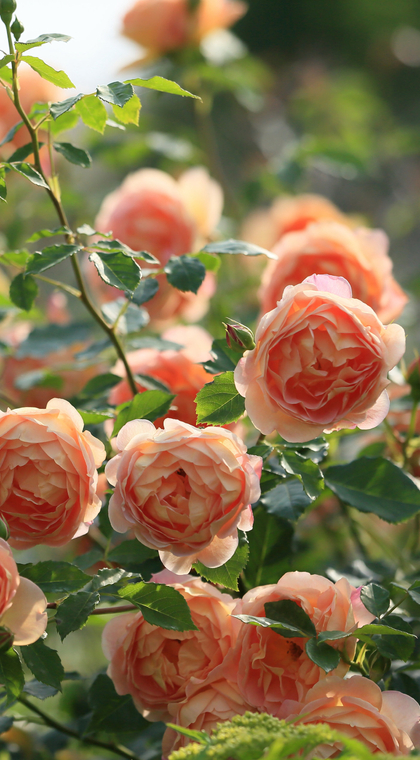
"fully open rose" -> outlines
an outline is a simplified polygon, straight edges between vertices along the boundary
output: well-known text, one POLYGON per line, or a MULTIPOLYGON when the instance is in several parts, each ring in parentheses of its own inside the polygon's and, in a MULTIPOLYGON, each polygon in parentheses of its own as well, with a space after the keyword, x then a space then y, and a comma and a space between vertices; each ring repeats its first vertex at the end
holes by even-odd
POLYGON ((207 677, 215 678, 217 674, 223 679, 223 663, 234 648, 239 622, 230 616, 236 602, 227 594, 223 594, 212 585, 191 576, 177 576, 166 570, 152 577, 153 583, 166 583, 180 592, 187 602, 194 623, 198 629, 182 632, 160 628, 145 621, 140 611, 117 616, 105 626, 102 642, 105 654, 110 661, 108 672, 119 695, 131 694, 137 710, 149 720, 171 720, 178 704, 183 703, 187 695, 207 682, 207 677))
MULTIPOLYGON (((297 719, 302 723, 328 723, 331 727, 348 736, 364 743, 372 753, 408 754, 419 743, 420 707, 416 701, 405 694, 395 691, 381 692, 379 686, 368 679, 358 675, 345 679, 329 676, 315 685, 300 703, 285 702, 278 717, 289 719, 297 719)), ((334 757, 340 755, 340 746, 324 746, 317 749, 317 757, 334 757)))
POLYGON ((350 285, 344 278, 325 275, 313 275, 298 285, 287 287, 276 308, 264 315, 256 331, 256 348, 246 353, 235 369, 235 384, 240 394, 245 397, 245 406, 251 421, 265 435, 276 430, 282 437, 291 442, 311 440, 324 432, 346 428, 370 429, 379 424, 387 414, 390 403, 385 389, 388 384, 387 374, 401 358, 405 349, 405 338, 403 328, 395 324, 384 326, 370 307, 358 300, 353 299, 350 285))
POLYGON ((26 407, 0 413, 0 515, 6 519, 10 529, 10 542, 13 547, 20 549, 46 544, 53 546, 63 545, 77 535, 82 535, 99 512, 101 503, 96 493, 98 475, 96 467, 101 464, 105 456, 104 445, 88 432, 83 432, 83 420, 71 404, 61 399, 51 399, 45 409, 26 407))
POLYGON ((14 645, 28 645, 40 638, 46 629, 48 618, 46 610, 47 600, 39 587, 28 579, 20 577, 9 546, 4 540, 0 538, 0 626, 8 628, 14 636, 14 645))
POLYGON ((217 427, 200 429, 177 420, 166 419, 162 430, 146 420, 137 420, 127 423, 119 433, 116 442, 120 453, 106 465, 106 476, 115 489, 109 505, 109 517, 114 530, 121 532, 133 529, 136 537, 145 545, 158 550, 163 564, 169 569, 179 574, 186 573, 197 560, 209 567, 220 567, 233 555, 238 544, 237 528, 247 531, 252 528, 253 518, 250 504, 256 502, 260 495, 259 476, 261 469, 261 457, 249 456, 242 441, 230 431, 217 427))
POLYGON ((315 271, 319 273, 345 277, 350 283, 354 296, 372 307, 381 321, 386 323, 398 317, 408 300, 405 294, 392 275, 392 262, 388 254, 389 240, 382 230, 371 230, 364 228, 352 230, 343 224, 330 221, 324 221, 316 224, 311 224, 303 231, 285 235, 272 250, 277 256, 277 261, 270 261, 264 273, 259 294, 263 313, 274 309, 287 285, 296 285, 315 271))
MULTIPOLYGON (((239 633, 234 656, 230 662, 228 676, 232 678, 235 674, 240 691, 244 699, 255 708, 277 716, 285 699, 301 700, 311 687, 326 676, 325 672, 310 660, 305 650, 306 638, 285 638, 269 628, 243 623, 239 633)), ((321 576, 298 571, 287 573, 275 584, 254 588, 238 601, 234 614, 249 615, 255 617, 269 617, 265 608, 266 603, 292 599, 308 614, 315 626, 317 633, 324 631, 353 631, 358 626, 371 622, 374 618, 361 603, 359 593, 344 578, 334 583, 321 576)), ((332 646, 347 653, 347 660, 354 654, 356 643, 354 638, 330 642, 332 646)), ((343 677, 349 668, 342 660, 334 672, 343 677)))

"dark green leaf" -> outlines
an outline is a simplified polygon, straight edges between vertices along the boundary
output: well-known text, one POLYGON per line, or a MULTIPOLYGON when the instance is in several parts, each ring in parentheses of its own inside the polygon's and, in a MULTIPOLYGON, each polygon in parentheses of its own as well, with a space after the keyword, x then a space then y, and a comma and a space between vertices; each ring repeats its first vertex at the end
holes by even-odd
POLYGON ((134 293, 140 282, 141 278, 141 272, 140 268, 135 260, 121 253, 107 253, 102 252, 90 254, 89 260, 93 262, 102 280, 108 284, 118 289, 127 291, 130 295, 134 293))
POLYGON ((325 631, 318 634, 318 642, 333 640, 338 640, 342 639, 347 638, 351 635, 357 636, 357 631, 353 631, 353 634, 349 634, 349 632, 335 631, 325 631))
POLYGON ((104 674, 98 674, 89 691, 88 700, 93 712, 87 728, 87 733, 99 731, 118 735, 122 732, 141 732, 148 724, 136 709, 130 695, 121 696, 116 693, 115 688, 110 678, 104 674))
POLYGON ((280 482, 277 486, 261 497, 260 501, 269 513, 281 518, 294 522, 300 517, 311 502, 310 498, 305 491, 301 482, 298 478, 292 477, 287 477, 280 482))
POLYGON ((298 603, 288 599, 273 602, 269 602, 264 605, 265 613, 270 619, 280 623, 287 628, 293 630, 297 630, 304 636, 316 636, 316 628, 310 617, 298 603))
MULTIPOLYGON (((33 146, 31 142, 16 149, 8 159, 9 163, 26 161, 24 160, 33 153, 33 146)), ((42 147, 43 143, 39 143, 39 147, 42 147)))
POLYGON ((136 395, 130 403, 121 410, 116 419, 112 435, 115 436, 127 422, 137 419, 145 419, 152 422, 161 417, 167 413, 175 397, 176 396, 159 390, 152 390, 150 391, 145 391, 136 395))
POLYGON ((226 372, 214 378, 213 382, 205 384, 196 396, 197 412, 197 424, 225 425, 235 421, 241 417, 245 410, 245 404, 244 399, 238 392, 235 385, 233 372, 226 372))
POLYGON ((335 669, 340 663, 340 652, 324 642, 318 642, 315 638, 311 638, 306 642, 305 649, 308 656, 316 665, 328 673, 335 669))
POLYGON ((60 102, 54 103, 50 106, 50 112, 54 120, 55 120, 74 107, 80 100, 84 94, 80 93, 77 95, 69 98, 60 102))
POLYGON ((16 163, 5 164, 9 167, 27 179, 33 184, 44 188, 49 189, 48 185, 44 180, 40 173, 29 164, 24 162, 14 162, 16 163))
POLYGON ((292 443, 284 441, 282 442, 282 446, 286 449, 290 449, 297 452, 306 459, 311 459, 313 462, 318 463, 322 461, 328 453, 329 445, 327 441, 323 436, 304 443, 292 443))
POLYGON ((373 637, 374 642, 379 651, 383 656, 391 659, 395 659, 407 661, 410 657, 414 649, 415 643, 415 637, 412 636, 412 629, 409 623, 397 615, 390 615, 385 618, 387 624, 392 627, 393 635, 384 634, 373 637), (401 635, 395 635, 397 632, 401 635))
POLYGON ((87 585, 84 590, 87 592, 97 591, 108 586, 117 584, 124 578, 131 577, 131 573, 127 573, 123 568, 101 568, 96 575, 92 577, 91 581, 87 585))
POLYGON ((75 87, 75 86, 64 71, 57 71, 42 60, 36 57, 30 56, 22 56, 22 61, 24 61, 44 79, 50 82, 58 87, 66 89, 75 87))
POLYGON ((211 360, 203 362, 203 366, 206 371, 213 374, 217 374, 222 372, 233 371, 240 357, 238 353, 228 347, 225 339, 217 339, 213 341, 211 351, 211 360))
POLYGON ((130 338, 130 348, 133 349, 153 348, 159 351, 175 350, 175 351, 179 350, 184 347, 180 344, 157 337, 149 336, 144 337, 130 338))
POLYGON ((14 720, 14 718, 10 716, 1 716, 0 719, 0 734, 1 734, 7 731, 12 727, 14 720))
POLYGON ((98 86, 96 92, 97 97, 110 104, 122 107, 133 97, 134 93, 132 85, 128 83, 113 82, 108 85, 98 86))
POLYGON ((170 394, 170 389, 165 383, 161 382, 150 376, 137 373, 134 375, 136 382, 140 383, 144 389, 149 390, 159 390, 170 394))
POLYGON ((62 641, 70 633, 83 627, 86 623, 88 618, 100 601, 100 595, 95 591, 82 591, 67 597, 60 605, 57 612, 56 621, 57 630, 62 641))
POLYGON ((105 350, 111 347, 112 345, 111 341, 107 338, 101 339, 103 340, 96 341, 89 346, 85 349, 74 354, 75 359, 80 360, 89 360, 97 356, 105 350))
POLYGON ((32 581, 41 588, 44 593, 54 592, 55 593, 69 593, 77 591, 89 582, 91 578, 76 567, 70 563, 59 561, 44 561, 36 564, 20 565, 19 570, 21 575, 32 581))
POLYGON ((131 540, 125 541, 110 551, 108 555, 108 560, 121 566, 130 572, 135 572, 141 569, 141 565, 146 561, 157 556, 157 551, 143 545, 138 540, 131 540))
POLYGON ((126 335, 130 333, 138 333, 144 326, 148 324, 150 318, 147 311, 130 303, 127 307, 127 301, 123 298, 119 298, 114 301, 103 304, 101 311, 109 325, 114 325, 118 319, 117 332, 120 334, 126 335), (124 307, 124 314, 120 313, 124 307))
MULTIPOLYGON (((65 346, 71 346, 79 342, 84 342, 90 337, 91 329, 90 324, 73 322, 65 325, 51 324, 34 328, 26 339, 20 343, 19 347, 16 353, 17 358, 21 358, 27 356, 41 357, 45 356, 51 352, 59 351, 65 346)), ((26 280, 30 279, 26 276, 26 280)))
POLYGON ((120 597, 139 607, 146 621, 153 625, 159 626, 166 629, 179 631, 192 630, 197 630, 191 618, 190 610, 183 596, 172 587, 159 584, 141 582, 136 584, 127 586, 118 592, 120 597))
POLYGON ((55 142, 53 145, 54 149, 63 156, 67 161, 85 168, 90 168, 92 161, 90 154, 85 150, 78 148, 67 142, 55 142))
POLYGON ((113 387, 122 381, 121 377, 112 373, 105 373, 97 376, 88 381, 79 395, 85 396, 91 398, 107 395, 113 387))
POLYGON ((24 661, 27 666, 37 680, 60 691, 61 691, 61 682, 64 678, 65 674, 64 669, 59 656, 56 651, 46 646, 40 638, 36 643, 21 647, 21 654, 24 661))
POLYGON ((108 253, 117 253, 121 252, 130 257, 137 259, 143 259, 149 263, 153 264, 160 265, 159 260, 151 254, 145 251, 135 251, 117 239, 112 240, 106 240, 96 241, 94 244, 95 249, 101 251, 108 253))
MULTIPOLYGON (((152 299, 157 292, 159 288, 158 281, 154 278, 147 278, 142 280, 132 295, 131 299, 138 307, 152 299)), ((129 292, 126 297, 130 297, 129 292)))
POLYGON ((26 274, 38 274, 49 269, 50 268, 63 261, 72 255, 76 254, 83 249, 79 246, 64 244, 56 244, 45 248, 41 251, 36 251, 28 262, 26 270, 26 274))
POLYGON ((206 273, 204 265, 196 258, 185 255, 175 257, 171 257, 164 269, 169 283, 174 287, 184 292, 186 291, 196 293, 203 281, 206 273))
POLYGON ((257 245, 243 241, 230 239, 225 241, 212 242, 203 247, 202 251, 204 252, 218 254, 241 254, 249 256, 264 255, 271 259, 277 259, 277 256, 271 252, 257 245))
POLYGON ((67 42, 72 38, 69 36, 56 33, 52 33, 50 34, 43 34, 32 40, 25 42, 16 42, 15 45, 16 49, 21 53, 31 48, 38 47, 50 42, 67 42))
POLYGON ((31 235, 25 242, 35 242, 43 238, 47 238, 60 235, 64 235, 70 233, 70 230, 66 227, 62 226, 57 228, 49 229, 43 229, 36 232, 31 235))
POLYGON ((298 476, 308 496, 313 500, 319 496, 324 487, 324 483, 323 476, 318 466, 310 459, 306 459, 296 451, 287 450, 283 452, 280 461, 281 465, 287 473, 298 476))
POLYGON ((101 101, 94 95, 87 95, 78 101, 76 107, 76 111, 79 115, 86 126, 102 134, 103 134, 107 120, 107 112, 105 107, 101 101))
POLYGON ((388 591, 375 583, 370 583, 362 587, 360 594, 360 598, 365 607, 376 617, 380 617, 382 615, 388 610, 390 598, 390 595, 388 591))
MULTIPOLYGON (((7 133, 4 138, 0 141, 0 147, 1 147, 5 144, 13 140, 14 137, 17 132, 23 125, 23 121, 18 121, 7 133)), ((0 77, 5 72, 0 72, 0 77)))
POLYGON ((7 652, 0 652, 0 682, 5 688, 9 700, 12 700, 18 697, 22 691, 24 686, 24 675, 20 659, 16 651, 10 648, 7 652))
POLYGON ((94 548, 84 554, 77 557, 73 560, 73 564, 82 570, 86 570, 90 568, 95 564, 103 559, 103 551, 98 548, 94 548))
POLYGON ((10 298, 13 303, 20 308, 26 311, 30 311, 33 305, 35 299, 38 293, 38 286, 34 279, 30 276, 26 276, 22 273, 16 276, 12 281, 10 286, 9 293, 10 298))
POLYGON ((372 512, 389 523, 398 523, 406 521, 420 511, 420 491, 416 484, 404 473, 402 469, 386 459, 380 457, 372 458, 363 457, 345 465, 337 465, 329 467, 324 473, 326 485, 345 502, 363 512, 372 512))
POLYGON ((35 679, 25 683, 24 692, 38 699, 44 700, 57 694, 59 690, 50 686, 44 684, 35 679))
POLYGON ((234 591, 239 591, 238 579, 242 571, 245 567, 247 563, 249 555, 249 547, 246 539, 242 539, 233 556, 223 565, 217 568, 209 568, 205 566, 200 562, 196 562, 193 566, 194 570, 207 580, 214 584, 221 585, 234 591))
POLYGON ((137 126, 139 122, 139 115, 141 107, 140 101, 137 95, 135 93, 125 104, 124 106, 113 105, 112 108, 115 118, 124 124, 129 124, 131 123, 137 126))
POLYGON ((136 79, 125 80, 125 83, 132 85, 155 90, 166 93, 171 94, 191 97, 197 99, 202 99, 197 95, 195 95, 180 87, 177 83, 159 76, 155 76, 148 79, 134 78, 136 79))
POLYGON ((245 571, 246 581, 249 588, 264 584, 276 583, 283 573, 290 569, 289 561, 290 555, 293 550, 293 527, 289 521, 280 519, 269 513, 262 507, 258 507, 254 512, 254 528, 248 534, 250 557, 245 571))

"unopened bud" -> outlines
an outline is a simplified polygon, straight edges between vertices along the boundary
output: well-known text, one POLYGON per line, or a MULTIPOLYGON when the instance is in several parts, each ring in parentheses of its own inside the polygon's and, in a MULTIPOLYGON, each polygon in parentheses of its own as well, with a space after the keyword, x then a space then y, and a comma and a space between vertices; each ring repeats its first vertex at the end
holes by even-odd
POLYGON ((9 650, 13 644, 14 639, 14 635, 12 631, 5 627, 0 627, 0 653, 9 650))
POLYGON ((2 518, 0 518, 0 538, 7 541, 8 540, 10 536, 10 532, 9 527, 6 521, 2 518))
POLYGON ((230 348, 242 354, 245 350, 252 350, 255 346, 255 341, 253 333, 248 327, 240 323, 236 323, 232 324, 225 324, 226 336, 226 340, 229 347, 230 348))
POLYGON ((24 31, 24 28, 20 21, 19 21, 16 17, 11 26, 11 30, 14 37, 16 41, 20 41, 19 40, 24 31))
POLYGON ((16 9, 16 0, 0 0, 0 16, 2 20, 6 25, 10 24, 13 14, 16 9))

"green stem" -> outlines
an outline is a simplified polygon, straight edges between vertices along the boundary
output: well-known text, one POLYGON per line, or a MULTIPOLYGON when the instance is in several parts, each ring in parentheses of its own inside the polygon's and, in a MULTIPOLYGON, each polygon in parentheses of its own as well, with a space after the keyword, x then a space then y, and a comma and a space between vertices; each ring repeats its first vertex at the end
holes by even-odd
MULTIPOLYGON (((98 608, 92 611, 89 615, 101 615, 130 612, 137 611, 139 608, 133 605, 122 605, 118 607, 116 606, 104 608, 98 608)), ((59 602, 49 602, 47 605, 47 609, 59 609, 59 602)))
POLYGON ((139 760, 138 756, 133 753, 127 748, 119 744, 105 742, 81 735, 72 729, 62 724, 48 716, 42 709, 32 703, 25 697, 21 695, 17 700, 30 710, 42 718, 44 724, 66 735, 75 739, 84 744, 100 747, 129 760, 139 760))
POLYGON ((31 275, 45 282, 63 290, 73 296, 78 298, 82 297, 80 291, 65 284, 39 274, 35 274, 31 275))

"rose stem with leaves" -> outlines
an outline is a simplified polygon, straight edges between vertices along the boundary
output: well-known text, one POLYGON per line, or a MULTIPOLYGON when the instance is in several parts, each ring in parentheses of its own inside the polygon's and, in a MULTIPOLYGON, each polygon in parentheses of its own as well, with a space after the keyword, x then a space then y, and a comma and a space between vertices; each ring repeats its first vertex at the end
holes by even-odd
MULTIPOLYGON (((65 236, 67 243, 72 244, 79 242, 78 236, 71 231, 65 212, 60 199, 49 184, 41 165, 37 131, 40 125, 34 127, 20 103, 18 84, 18 57, 14 45, 10 27, 10 23, 4 21, 7 33, 10 54, 15 57, 12 63, 12 79, 13 101, 16 109, 29 132, 32 143, 34 158, 34 166, 44 181, 47 187, 47 192, 56 210, 59 219, 62 226, 66 227, 69 231, 65 236)), ((73 253, 70 257, 74 273, 80 292, 79 297, 91 315, 107 335, 114 346, 118 356, 123 363, 125 370, 128 384, 133 395, 137 394, 136 383, 121 343, 115 329, 115 325, 108 325, 93 304, 86 290, 78 259, 77 253, 73 253)))

